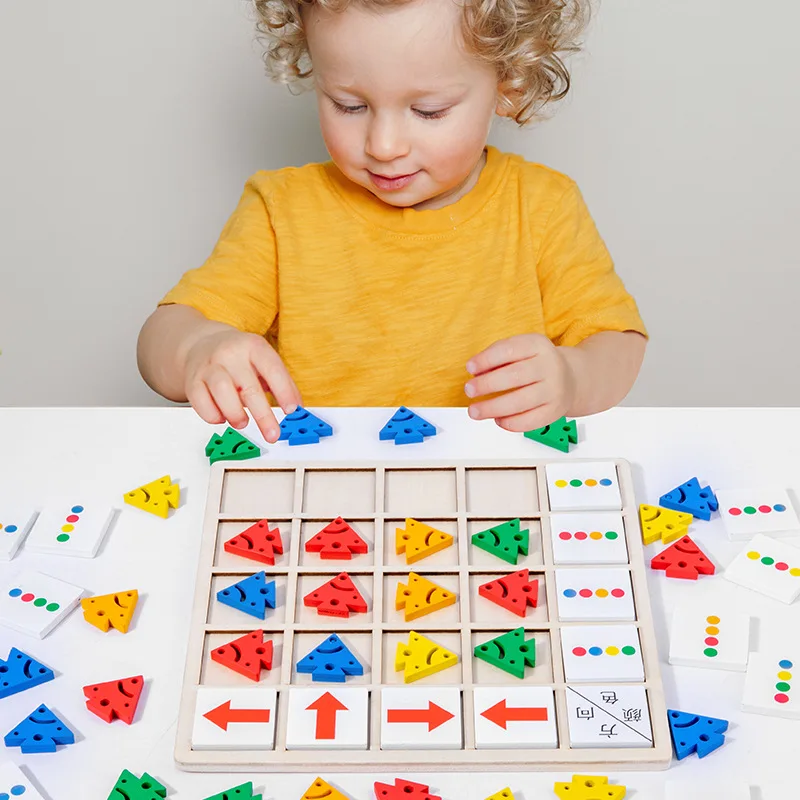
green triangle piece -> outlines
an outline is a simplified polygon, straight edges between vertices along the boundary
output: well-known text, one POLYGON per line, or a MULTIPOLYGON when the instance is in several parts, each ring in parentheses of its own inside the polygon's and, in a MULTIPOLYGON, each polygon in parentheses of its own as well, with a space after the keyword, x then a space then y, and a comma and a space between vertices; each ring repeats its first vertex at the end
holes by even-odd
POLYGON ((239 461, 258 457, 262 454, 259 448, 237 431, 230 427, 221 435, 212 436, 205 448, 205 455, 210 458, 210 463, 213 464, 218 461, 239 461))
POLYGON ((145 772, 140 779, 125 768, 118 779, 107 800, 160 800, 167 796, 167 789, 145 772))
POLYGON ((262 794, 253 795, 253 785, 251 781, 206 798, 205 800, 262 800, 262 794))
POLYGON ((477 646, 474 650, 474 656, 520 679, 524 678, 526 665, 532 668, 535 667, 535 638, 531 638, 526 641, 524 628, 520 627, 477 646))
POLYGON ((563 452, 569 452, 570 448, 570 444, 577 444, 578 440, 577 431, 577 426, 575 420, 567 422, 566 417, 563 416, 549 425, 523 433, 525 437, 538 442, 544 445, 557 449, 563 452))
POLYGON ((521 522, 518 518, 504 523, 498 526, 473 534, 472 539, 472 544, 501 559, 512 565, 517 565, 519 554, 528 555, 529 545, 529 529, 521 530, 521 522))

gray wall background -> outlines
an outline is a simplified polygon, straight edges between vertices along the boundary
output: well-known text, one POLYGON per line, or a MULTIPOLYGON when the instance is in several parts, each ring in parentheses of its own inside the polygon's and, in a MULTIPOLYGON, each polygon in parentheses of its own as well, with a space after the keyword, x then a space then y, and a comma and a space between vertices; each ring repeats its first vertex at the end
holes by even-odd
MULTIPOLYGON (((0 11, 0 405, 140 405, 160 402, 137 376, 134 349, 139 327, 163 291, 208 255, 248 176, 256 170, 325 159, 311 95, 296 98, 264 77, 247 0, 79 0, 2 0, 0 11)), ((800 224, 800 125, 796 33, 800 23, 800 4, 782 0, 763 6, 742 0, 604 0, 594 20, 583 55, 573 60, 574 93, 551 120, 525 132, 497 123, 491 142, 567 172, 579 182, 626 283, 636 297, 653 336, 646 363, 629 405, 799 405, 800 389, 795 355, 800 344, 798 228, 800 224)))

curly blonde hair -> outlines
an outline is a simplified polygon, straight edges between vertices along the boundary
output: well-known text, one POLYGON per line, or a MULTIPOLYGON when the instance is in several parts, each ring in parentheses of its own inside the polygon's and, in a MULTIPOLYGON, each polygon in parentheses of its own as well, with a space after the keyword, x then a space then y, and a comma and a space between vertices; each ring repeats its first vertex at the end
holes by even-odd
MULTIPOLYGON (((462 34, 468 52, 497 67, 500 90, 500 102, 505 114, 521 125, 528 123, 549 103, 563 99, 569 91, 571 80, 562 56, 580 50, 579 38, 590 16, 590 0, 453 0, 462 3, 462 34)), ((370 8, 386 7, 413 0, 253 0, 257 16, 256 26, 265 47, 264 58, 268 73, 278 81, 292 87, 312 74, 302 14, 302 8, 316 4, 334 12, 344 11, 352 2, 370 8)))

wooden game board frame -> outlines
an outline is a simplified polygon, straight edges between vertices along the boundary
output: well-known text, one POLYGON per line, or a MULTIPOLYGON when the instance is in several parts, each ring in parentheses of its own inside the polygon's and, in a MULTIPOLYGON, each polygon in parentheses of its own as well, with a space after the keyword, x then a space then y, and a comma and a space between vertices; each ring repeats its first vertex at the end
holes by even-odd
MULTIPOLYGON (((231 772, 264 772, 461 771, 617 771, 665 769, 671 763, 672 752, 637 509, 629 463, 623 459, 598 459, 402 461, 293 462, 265 460, 217 463, 211 471, 174 754, 177 766, 190 771, 231 772), (386 471, 454 470, 458 503, 454 512, 439 515, 457 520, 459 556, 458 566, 439 570, 459 574, 459 598, 468 598, 470 573, 508 573, 515 568, 498 560, 495 569, 469 565, 468 518, 487 516, 467 512, 467 472, 486 469, 535 469, 539 512, 526 512, 523 517, 541 521, 542 564, 524 564, 545 576, 548 621, 530 626, 550 634, 553 681, 542 685, 554 687, 559 747, 552 749, 476 749, 474 741, 471 631, 498 626, 473 624, 465 613, 460 616, 462 682, 446 684, 461 686, 464 747, 460 750, 380 750, 380 694, 382 674, 382 631, 397 627, 384 623, 382 614, 365 626, 353 617, 339 625, 344 634, 352 626, 373 629, 370 691, 369 750, 285 750, 287 702, 280 697, 289 688, 292 672, 292 640, 296 629, 310 630, 307 625, 254 620, 234 629, 208 624, 213 575, 224 575, 234 580, 261 570, 288 575, 286 605, 295 620, 297 577, 300 572, 324 573, 330 577, 348 568, 348 561, 324 561, 319 568, 299 567, 300 523, 307 518, 318 520, 319 514, 302 513, 304 481, 307 472, 375 471, 375 536, 373 565, 356 570, 373 574, 373 608, 382 609, 385 562, 383 557, 385 520, 395 520, 403 514, 389 513, 385 502, 386 471), (549 520, 550 513, 545 470, 546 463, 602 462, 616 464, 637 618, 634 624, 639 630, 645 674, 644 686, 647 692, 654 744, 652 748, 570 748, 564 674, 558 628, 569 623, 559 623, 549 520), (281 671, 278 700, 274 750, 192 750, 191 743, 197 688, 201 678, 207 633, 226 633, 232 639, 256 628, 285 635, 281 662, 272 667, 281 671), (242 560, 239 569, 213 567, 220 522, 256 522, 261 516, 221 514, 226 476, 232 473, 271 472, 294 472, 291 546, 280 567, 242 560)), ((422 561, 407 568, 435 576, 422 561)), ((434 614, 427 626, 422 619, 419 631, 435 629, 434 614)), ((518 516, 512 508, 506 518, 518 516)))

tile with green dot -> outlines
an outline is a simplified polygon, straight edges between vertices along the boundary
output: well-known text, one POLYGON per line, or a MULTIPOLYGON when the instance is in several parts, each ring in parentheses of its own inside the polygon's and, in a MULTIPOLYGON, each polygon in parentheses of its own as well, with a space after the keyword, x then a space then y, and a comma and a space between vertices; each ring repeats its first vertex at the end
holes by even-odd
POLYGON ((750 646, 750 616, 726 609, 722 603, 705 603, 700 609, 697 605, 677 607, 673 615, 670 638, 669 663, 673 665, 726 670, 744 672, 747 668, 750 646))

